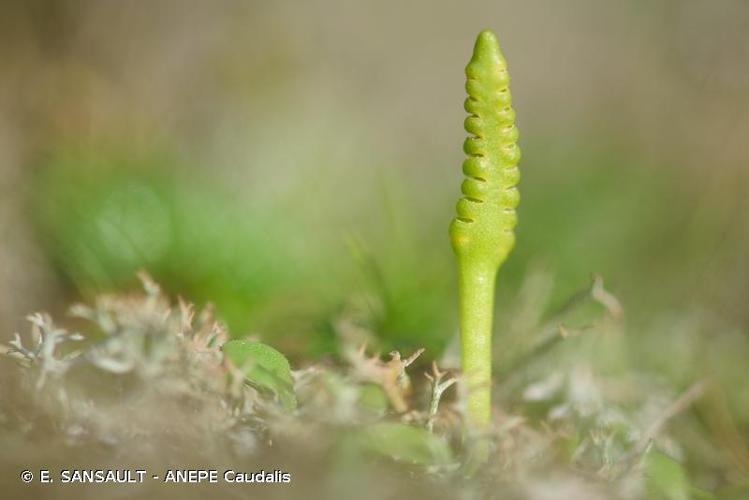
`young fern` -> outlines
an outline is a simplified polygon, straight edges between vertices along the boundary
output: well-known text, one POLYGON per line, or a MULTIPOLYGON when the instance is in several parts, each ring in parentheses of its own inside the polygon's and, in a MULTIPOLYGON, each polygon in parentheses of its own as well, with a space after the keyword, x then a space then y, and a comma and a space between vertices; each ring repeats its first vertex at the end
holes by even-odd
POLYGON ((491 343, 494 287, 497 270, 512 249, 515 239, 513 230, 517 221, 515 209, 520 199, 516 185, 519 179, 518 162, 520 158, 520 151, 517 145, 518 131, 514 124, 515 113, 512 107, 507 66, 494 33, 485 29, 478 36, 471 59, 465 70, 467 97, 464 107, 469 114, 465 121, 465 129, 470 134, 463 145, 467 157, 463 164, 463 171, 466 177, 461 186, 463 197, 457 202, 457 214, 450 225, 450 239, 458 261, 459 281, 459 305, 462 367, 467 387, 467 418, 470 427, 479 428, 489 425, 491 415, 491 343))

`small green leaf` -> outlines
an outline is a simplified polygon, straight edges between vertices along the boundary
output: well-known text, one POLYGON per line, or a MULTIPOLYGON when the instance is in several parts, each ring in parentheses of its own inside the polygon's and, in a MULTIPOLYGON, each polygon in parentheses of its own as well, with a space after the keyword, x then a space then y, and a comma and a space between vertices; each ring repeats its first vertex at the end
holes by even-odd
POLYGON ((429 432, 425 429, 395 422, 382 422, 362 429, 359 434, 360 442, 364 448, 372 452, 403 462, 420 465, 445 465, 453 462, 451 451, 447 442, 440 437, 429 432))
POLYGON ((286 409, 293 409, 297 407, 297 402, 293 387, 293 382, 289 362, 283 354, 274 348, 260 342, 245 340, 232 340, 225 343, 222 348, 225 355, 234 366, 244 371, 246 382, 260 390, 269 391, 276 395, 286 409))
POLYGON ((648 498, 654 500, 691 500, 689 479, 681 464, 667 455, 656 450, 652 450, 647 455, 645 460, 646 482, 647 486, 648 498))
POLYGON ((388 409, 389 405, 387 396, 382 388, 377 384, 362 384, 359 389, 358 402, 360 407, 374 416, 379 417, 384 416, 388 409))

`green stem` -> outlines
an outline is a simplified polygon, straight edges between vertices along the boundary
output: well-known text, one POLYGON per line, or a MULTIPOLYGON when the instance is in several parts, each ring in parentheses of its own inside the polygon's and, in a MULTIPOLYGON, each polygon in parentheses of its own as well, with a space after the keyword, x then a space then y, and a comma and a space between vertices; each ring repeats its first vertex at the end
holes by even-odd
POLYGON ((469 423, 474 429, 486 428, 491 420, 491 389, 492 351, 491 346, 494 293, 496 274, 496 266, 464 261, 459 262, 459 303, 461 350, 461 360, 467 393, 466 415, 469 423))

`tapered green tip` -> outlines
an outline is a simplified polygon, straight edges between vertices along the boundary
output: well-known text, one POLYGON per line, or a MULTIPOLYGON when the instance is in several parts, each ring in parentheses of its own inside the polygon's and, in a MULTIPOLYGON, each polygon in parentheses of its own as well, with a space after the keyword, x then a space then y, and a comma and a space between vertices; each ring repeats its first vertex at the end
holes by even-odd
POLYGON ((471 62, 488 62, 493 61, 498 62, 503 60, 497 36, 489 29, 484 29, 479 34, 475 43, 473 54, 471 62))

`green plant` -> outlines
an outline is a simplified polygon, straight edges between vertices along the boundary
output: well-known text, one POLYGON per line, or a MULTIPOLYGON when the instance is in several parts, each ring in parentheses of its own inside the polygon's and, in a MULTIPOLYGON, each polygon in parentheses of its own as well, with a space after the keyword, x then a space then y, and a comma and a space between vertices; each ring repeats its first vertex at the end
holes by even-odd
POLYGON ((490 30, 484 30, 478 36, 471 59, 466 68, 466 88, 468 97, 465 102, 465 110, 470 114, 465 121, 465 130, 471 134, 465 141, 464 150, 468 157, 463 164, 463 171, 466 177, 462 185, 463 197, 457 202, 457 214, 450 227, 450 238, 458 261, 459 281, 459 304, 462 366, 467 387, 466 416, 470 427, 479 428, 489 425, 491 414, 491 341, 494 291, 496 273, 514 245, 515 208, 520 200, 516 186, 519 179, 517 164, 521 153, 516 143, 519 134, 514 124, 515 113, 511 106, 507 66, 496 37, 490 30))
POLYGON ((247 383, 257 388, 277 395, 284 408, 291 410, 297 407, 297 402, 293 387, 293 380, 289 363, 284 355, 272 347, 260 342, 243 339, 234 339, 223 344, 222 350, 233 366, 237 368, 242 372, 247 383))

